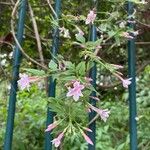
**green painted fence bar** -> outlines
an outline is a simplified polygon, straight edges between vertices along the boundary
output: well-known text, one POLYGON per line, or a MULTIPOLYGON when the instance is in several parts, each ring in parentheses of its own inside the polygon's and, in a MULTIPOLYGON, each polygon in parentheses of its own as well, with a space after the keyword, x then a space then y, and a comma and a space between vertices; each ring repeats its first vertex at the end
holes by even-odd
MULTIPOLYGON (((95 150, 96 136, 96 121, 95 121, 89 125, 89 127, 93 132, 88 133, 88 135, 93 142, 94 145, 89 144, 88 146, 88 150, 95 150)), ((95 89, 96 87, 96 74, 97 70, 96 67, 96 63, 94 63, 94 65, 90 72, 90 78, 91 78, 93 79, 92 84, 95 89)), ((96 41, 97 35, 96 28, 93 24, 91 27, 90 34, 90 40, 92 41, 96 41)), ((96 113, 93 111, 92 110, 89 114, 89 122, 95 117, 96 113)), ((96 106, 96 101, 92 99, 90 99, 90 103, 94 106, 96 106)), ((96 92, 95 94, 94 90, 91 94, 91 96, 96 96, 96 92)))
MULTIPOLYGON (((11 150, 12 144, 13 135, 14 121, 15 114, 16 100, 17 85, 17 81, 19 76, 19 71, 21 59, 21 51, 20 51, 18 46, 16 45, 14 50, 13 61, 13 71, 12 76, 11 87, 9 101, 8 112, 7 121, 5 137, 4 146, 4 150, 11 150)), ((23 38, 24 25, 26 12, 27 1, 25 0, 21 0, 19 9, 20 8, 18 24, 17 33, 17 38, 20 44, 22 44, 23 38)))
MULTIPOLYGON (((59 48, 59 31, 58 27, 55 27, 53 31, 53 37, 52 35, 53 39, 52 48, 51 52, 53 56, 56 56, 59 48)), ((45 150, 52 150, 52 141, 51 143, 52 137, 51 132, 46 132, 45 135, 45 150)), ((50 81, 48 95, 50 97, 55 97, 56 81, 51 78, 50 77, 50 81)), ((55 19, 58 20, 60 16, 61 4, 61 0, 55 0, 55 11, 57 16, 55 16, 55 19)), ((48 107, 47 114, 47 119, 46 126, 47 126, 53 122, 53 119, 54 113, 50 111, 50 110, 48 107)))
MULTIPOLYGON (((135 39, 130 39, 128 42, 128 62, 129 74, 129 78, 132 78, 132 83, 129 87, 129 100, 130 122, 130 150, 137 150, 137 126, 136 119, 135 119, 137 114, 136 113, 136 67, 135 69, 136 64, 136 60, 135 43, 135 39)), ((129 16, 133 13, 134 9, 134 7, 132 3, 130 2, 128 2, 128 14, 129 16)), ((129 27, 134 29, 134 25, 131 21, 129 24, 129 27)))

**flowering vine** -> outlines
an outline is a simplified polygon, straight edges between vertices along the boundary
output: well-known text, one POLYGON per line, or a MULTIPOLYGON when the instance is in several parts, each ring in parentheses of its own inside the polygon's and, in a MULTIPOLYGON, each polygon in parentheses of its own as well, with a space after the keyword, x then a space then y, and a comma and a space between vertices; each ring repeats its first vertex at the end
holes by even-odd
MULTIPOLYGON (((131 78, 124 78, 123 73, 119 70, 123 69, 123 65, 114 64, 107 62, 101 58, 98 54, 101 49, 103 49, 103 44, 107 43, 110 39, 114 38, 116 41, 120 38, 127 39, 132 39, 140 33, 137 31, 130 31, 127 27, 126 29, 124 21, 118 24, 119 29, 115 31, 107 31, 107 29, 102 28, 98 23, 102 21, 98 17, 98 13, 94 7, 93 9, 88 11, 86 16, 74 16, 72 15, 68 16, 68 23, 75 31, 75 35, 70 34, 71 30, 64 26, 66 20, 66 16, 62 15, 63 24, 57 25, 59 26, 60 36, 64 37, 65 39, 70 40, 70 45, 74 45, 78 46, 80 50, 79 55, 80 62, 73 61, 67 60, 61 55, 59 55, 49 62, 49 67, 48 71, 39 70, 35 69, 25 69, 28 73, 34 75, 30 77, 30 76, 26 74, 21 74, 19 79, 18 84, 21 90, 25 89, 29 90, 31 83, 35 83, 49 76, 56 80, 57 84, 60 88, 57 93, 55 97, 48 98, 48 105, 52 111, 56 113, 53 123, 47 126, 46 132, 54 131, 55 135, 57 135, 51 142, 55 147, 59 147, 63 140, 64 140, 65 136, 72 135, 79 133, 81 134, 87 143, 93 145, 93 141, 89 138, 86 132, 92 132, 88 127, 88 120, 86 119, 80 118, 80 113, 85 114, 85 117, 88 112, 94 111, 101 120, 106 123, 107 120, 111 114, 110 108, 103 108, 100 106, 95 107, 89 103, 89 98, 91 98, 100 104, 100 95, 98 91, 93 87, 91 78, 89 78, 89 74, 94 62, 101 66, 115 77, 121 81, 123 87, 127 88, 131 84, 132 80, 131 78), (101 36, 95 41, 91 41, 87 40, 87 31, 83 30, 83 26, 77 25, 77 21, 81 22, 84 21, 84 26, 89 27, 94 24, 98 26, 96 31, 100 30, 101 36), (89 96, 94 91, 97 96, 89 96)), ((111 17, 108 19, 114 19, 113 14, 107 13, 111 17)), ((143 1, 139 3, 145 3, 143 1)))

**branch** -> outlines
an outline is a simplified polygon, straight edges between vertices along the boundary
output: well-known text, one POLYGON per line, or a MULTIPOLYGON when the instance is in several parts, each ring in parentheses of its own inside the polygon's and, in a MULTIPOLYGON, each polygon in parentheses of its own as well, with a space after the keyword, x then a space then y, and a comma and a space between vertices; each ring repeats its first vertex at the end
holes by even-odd
POLYGON ((148 24, 143 23, 136 19, 135 20, 136 22, 140 24, 149 28, 150 28, 150 25, 148 24))
POLYGON ((20 0, 18 0, 15 5, 12 12, 11 17, 11 31, 15 41, 20 50, 25 57, 35 64, 41 67, 46 70, 48 69, 48 68, 44 66, 30 57, 31 56, 27 55, 21 46, 19 42, 16 37, 14 27, 14 25, 15 13, 19 4, 20 0))
POLYGON ((14 46, 10 43, 5 41, 1 41, 0 39, 0 44, 3 44, 1 45, 5 44, 9 45, 12 49, 14 46))
POLYGON ((40 37, 38 30, 36 19, 35 19, 33 10, 30 4, 28 4, 29 8, 29 10, 32 22, 35 35, 36 39, 37 45, 38 50, 41 63, 41 64, 45 66, 44 61, 44 59, 42 49, 40 37))
POLYGON ((47 2, 51 10, 55 16, 57 18, 58 18, 57 15, 50 2, 50 0, 47 0, 47 2))
MULTIPOLYGON (((43 41, 47 42, 51 39, 48 39, 44 38, 39 35, 40 36, 40 40, 43 41)), ((27 28, 31 33, 35 33, 34 32, 29 26, 25 25, 26 30, 27 28)), ((25 34, 26 36, 36 39, 36 37, 32 35, 32 36, 28 34, 25 34)))
MULTIPOLYGON (((119 81, 115 83, 110 85, 103 85, 97 84, 97 87, 100 89, 107 89, 116 87, 122 84, 121 81, 119 81)), ((150 64, 150 61, 146 61, 137 69, 136 74, 136 75, 140 74, 140 73, 146 66, 150 64)))

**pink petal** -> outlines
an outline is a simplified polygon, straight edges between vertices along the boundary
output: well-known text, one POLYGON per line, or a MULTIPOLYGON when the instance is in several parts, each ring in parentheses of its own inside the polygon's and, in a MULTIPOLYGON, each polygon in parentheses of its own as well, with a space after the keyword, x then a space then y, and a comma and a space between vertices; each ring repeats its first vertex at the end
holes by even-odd
POLYGON ((86 127, 83 127, 83 129, 89 132, 94 132, 92 130, 86 127))
POLYGON ((128 86, 133 82, 129 81, 133 79, 131 78, 127 79, 122 79, 123 87, 128 88, 128 86))
POLYGON ((79 95, 74 95, 73 98, 76 102, 77 101, 79 100, 79 95))
POLYGON ((63 137, 64 136, 64 132, 63 132, 59 134, 57 138, 57 139, 61 140, 63 137))
POLYGON ((72 91, 70 89, 66 96, 68 97, 72 96, 72 91))
POLYGON ((117 69, 123 69, 124 67, 120 65, 114 64, 110 64, 117 69))
POLYGON ((92 23, 93 24, 96 17, 96 15, 92 9, 87 16, 86 20, 86 24, 88 24, 92 23))
POLYGON ((56 138, 51 141, 52 143, 52 145, 53 143, 56 148, 59 147, 60 143, 61 145, 61 141, 56 138))
POLYGON ((93 143, 91 139, 83 132, 82 133, 82 134, 87 143, 91 144, 92 146, 93 144, 93 143))
POLYGON ((80 85, 80 82, 76 81, 77 82, 74 82, 73 86, 75 87, 80 85))
POLYGON ((49 125, 48 126, 46 130, 44 131, 46 132, 50 131, 56 127, 57 125, 55 121, 54 123, 53 123, 49 125))
POLYGON ((100 100, 98 97, 90 96, 89 97, 91 98, 98 101, 100 100))
POLYGON ((56 138, 51 141, 53 145, 54 143, 55 147, 59 147, 59 146, 61 143, 61 139, 63 138, 64 134, 64 132, 63 132, 59 134, 57 138, 56 138))

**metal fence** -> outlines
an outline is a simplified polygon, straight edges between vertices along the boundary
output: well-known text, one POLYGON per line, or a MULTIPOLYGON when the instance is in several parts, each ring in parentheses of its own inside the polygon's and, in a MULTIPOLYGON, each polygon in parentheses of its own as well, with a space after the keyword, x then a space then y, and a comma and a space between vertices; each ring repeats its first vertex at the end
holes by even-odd
MULTIPOLYGON (((130 149, 133 150, 137 150, 137 135, 136 114, 136 90, 135 69, 135 40, 131 38, 128 42, 128 58, 129 78, 132 78, 132 83, 129 87, 129 99, 130 125, 130 149)), ((17 82, 19 75, 19 71, 21 60, 21 52, 17 44, 16 45, 14 51, 13 71, 12 76, 11 88, 10 92, 9 103, 7 121, 5 137, 4 146, 4 150, 11 150, 12 146, 13 133, 14 123, 15 114, 16 100, 16 92, 18 88, 17 86, 17 82)), ((19 17, 17 31, 17 39, 20 44, 22 44, 23 40, 23 36, 25 19, 26 15, 27 7, 27 0, 21 0, 20 8, 19 13, 19 17)), ((51 51, 54 57, 55 55, 56 57, 59 47, 59 32, 58 27, 55 27, 53 31, 53 42, 51 51)), ((94 132, 90 133, 89 134, 89 138, 90 137, 94 144, 95 145, 88 145, 88 150, 95 150, 96 140, 96 122, 94 122, 88 127, 94 132)), ((45 135, 45 150, 52 150, 52 142, 51 144, 52 137, 50 132, 46 132, 45 135)), ((51 97, 55 97, 55 94, 56 82, 50 78, 49 92, 49 96, 51 97)), ((56 14, 55 19, 59 19, 61 12, 61 0, 55 0, 55 10, 56 14)), ((95 41, 96 39, 97 34, 96 31, 96 26, 92 25, 89 32, 90 34, 90 39, 88 40, 95 41)), ((95 64, 90 73, 90 75, 93 80, 93 86, 96 87, 96 64, 95 64)), ((48 108, 47 113, 47 119, 46 126, 52 123, 54 114, 48 108)), ((130 2, 128 2, 128 15, 131 15, 133 12, 133 4, 130 2)), ((95 117, 95 113, 90 111, 89 116, 89 120, 91 120, 95 117)), ((132 19, 129 24, 130 29, 135 27, 132 23, 132 19)), ((96 102, 91 99, 90 98, 90 103, 95 106, 96 102)), ((93 92, 91 96, 95 96, 95 92, 93 92)))

